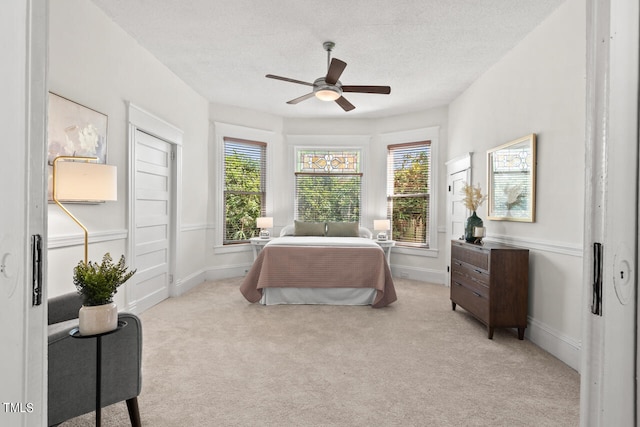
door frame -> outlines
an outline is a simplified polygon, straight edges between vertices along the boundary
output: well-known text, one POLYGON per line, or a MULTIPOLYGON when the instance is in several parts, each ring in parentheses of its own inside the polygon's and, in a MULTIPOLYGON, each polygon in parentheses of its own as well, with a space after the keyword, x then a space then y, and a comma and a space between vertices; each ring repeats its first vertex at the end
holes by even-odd
POLYGON ((0 425, 35 426, 47 425, 47 264, 46 139, 48 88, 47 76, 48 4, 45 0, 11 0, 4 3, 1 33, 5 41, 0 48, 5 62, 2 82, 3 103, 0 107, 2 127, 6 134, 1 151, 4 163, 0 176, 6 185, 5 194, 12 208, 1 213, 2 229, 0 236, 0 315, 4 326, 0 332, 0 340, 4 347, 0 354, 0 391, 2 406, 0 410, 0 425), (36 234, 42 236, 41 269, 41 305, 33 305, 32 292, 33 269, 31 236, 36 234))
MULTIPOLYGON (((129 102, 128 107, 129 125, 128 146, 129 144, 128 163, 128 227, 129 233, 127 246, 128 250, 128 258, 132 264, 130 266, 132 270, 136 268, 135 261, 135 235, 136 231, 135 222, 136 171, 135 167, 136 155, 136 144, 135 135, 138 130, 160 139, 172 145, 172 150, 175 154, 174 166, 171 179, 170 211, 171 217, 169 235, 169 297, 178 296, 178 284, 176 278, 179 274, 177 259, 177 250, 180 246, 181 211, 177 208, 182 205, 181 195, 182 181, 182 155, 183 131, 175 126, 129 102)), ((134 291, 135 283, 135 274, 131 286, 127 287, 126 297, 128 310, 138 314, 137 302, 134 291)))
POLYGON ((638 373, 637 284, 638 246, 638 121, 639 39, 640 31, 638 3, 621 0, 588 0, 587 7, 585 186, 585 206, 583 282, 583 336, 581 370, 581 426, 634 425, 638 422, 638 385, 635 379, 638 373), (594 261, 593 246, 596 242, 602 244, 602 315, 591 314, 594 261), (626 275, 631 280, 629 299, 620 298, 618 276, 621 270, 621 260, 628 261, 630 268, 626 275))
MULTIPOLYGON (((452 181, 451 176, 460 172, 467 171, 467 182, 470 183, 472 178, 472 163, 471 163, 473 152, 469 152, 445 162, 446 167, 447 179, 446 212, 446 233, 445 256, 447 268, 447 273, 449 276, 450 270, 450 246, 449 242, 453 239, 451 227, 451 218, 452 214, 451 209, 452 181)), ((447 287, 451 281, 447 280, 447 287)))

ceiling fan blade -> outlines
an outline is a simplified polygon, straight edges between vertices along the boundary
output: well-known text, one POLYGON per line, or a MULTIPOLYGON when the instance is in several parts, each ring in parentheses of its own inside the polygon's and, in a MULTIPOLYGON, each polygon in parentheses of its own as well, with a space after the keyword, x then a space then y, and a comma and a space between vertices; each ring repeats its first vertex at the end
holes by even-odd
POLYGON ((312 92, 307 94, 291 100, 286 103, 288 104, 296 104, 298 103, 314 96, 314 92, 312 92))
POLYGON ((341 87, 343 92, 367 93, 378 94, 390 94, 391 88, 388 86, 368 86, 348 85, 344 85, 341 87))
POLYGON ((325 78, 325 82, 330 85, 335 85, 345 68, 347 64, 339 59, 333 58, 331 61, 327 74, 325 78))
POLYGON ((265 77, 278 80, 305 85, 309 86, 313 86, 313 83, 310 83, 298 80, 288 78, 274 75, 268 73, 265 77))
POLYGON ((352 110, 356 107, 343 97, 341 95, 341 97, 335 100, 335 102, 339 105, 347 112, 352 110))

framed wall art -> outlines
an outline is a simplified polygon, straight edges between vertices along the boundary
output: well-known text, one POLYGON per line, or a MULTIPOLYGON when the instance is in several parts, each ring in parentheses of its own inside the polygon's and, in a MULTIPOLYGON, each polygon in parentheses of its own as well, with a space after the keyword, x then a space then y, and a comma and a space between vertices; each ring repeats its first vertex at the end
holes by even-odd
POLYGON ((536 172, 536 134, 530 134, 487 151, 488 167, 488 219, 495 220, 530 222, 535 222, 536 172))
POLYGON ((98 163, 106 164, 107 140, 107 116, 97 111, 50 92, 48 104, 48 200, 52 202, 52 170, 53 160, 58 156, 73 156, 96 157, 98 163))

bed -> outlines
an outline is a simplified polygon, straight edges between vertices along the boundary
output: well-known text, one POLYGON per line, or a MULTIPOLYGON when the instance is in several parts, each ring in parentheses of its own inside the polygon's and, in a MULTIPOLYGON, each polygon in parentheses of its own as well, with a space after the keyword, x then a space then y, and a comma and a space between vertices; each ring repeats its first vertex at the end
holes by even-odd
POLYGON ((340 229, 343 224, 326 223, 323 236, 319 229, 314 233, 304 232, 302 226, 294 228, 295 232, 290 234, 291 229, 285 227, 280 237, 272 239, 260 252, 241 284, 240 291, 249 302, 267 305, 290 304, 370 305, 375 308, 387 306, 397 299, 393 282, 384 252, 378 244, 370 238, 370 231, 358 227, 355 232, 358 237, 348 233, 331 231, 340 229))

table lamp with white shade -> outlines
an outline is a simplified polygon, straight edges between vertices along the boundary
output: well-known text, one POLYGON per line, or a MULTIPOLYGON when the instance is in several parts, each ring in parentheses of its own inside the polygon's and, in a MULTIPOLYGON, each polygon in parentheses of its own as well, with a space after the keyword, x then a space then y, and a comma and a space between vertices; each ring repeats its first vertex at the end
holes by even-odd
POLYGON ((386 241, 388 237, 387 236, 387 231, 391 229, 390 222, 390 220, 386 219, 382 219, 384 220, 374 220, 374 230, 379 232, 377 236, 378 241, 379 240, 386 241))
POLYGON ((258 217, 256 220, 256 226, 261 229, 259 236, 261 238, 266 239, 270 238, 270 233, 268 229, 273 227, 273 218, 271 217, 258 217))
POLYGON ((90 202, 113 201, 117 200, 117 166, 93 163, 97 158, 91 157, 59 156, 54 159, 53 164, 52 197, 54 202, 81 227, 84 232, 84 263, 88 264, 88 229, 60 202, 90 202))

